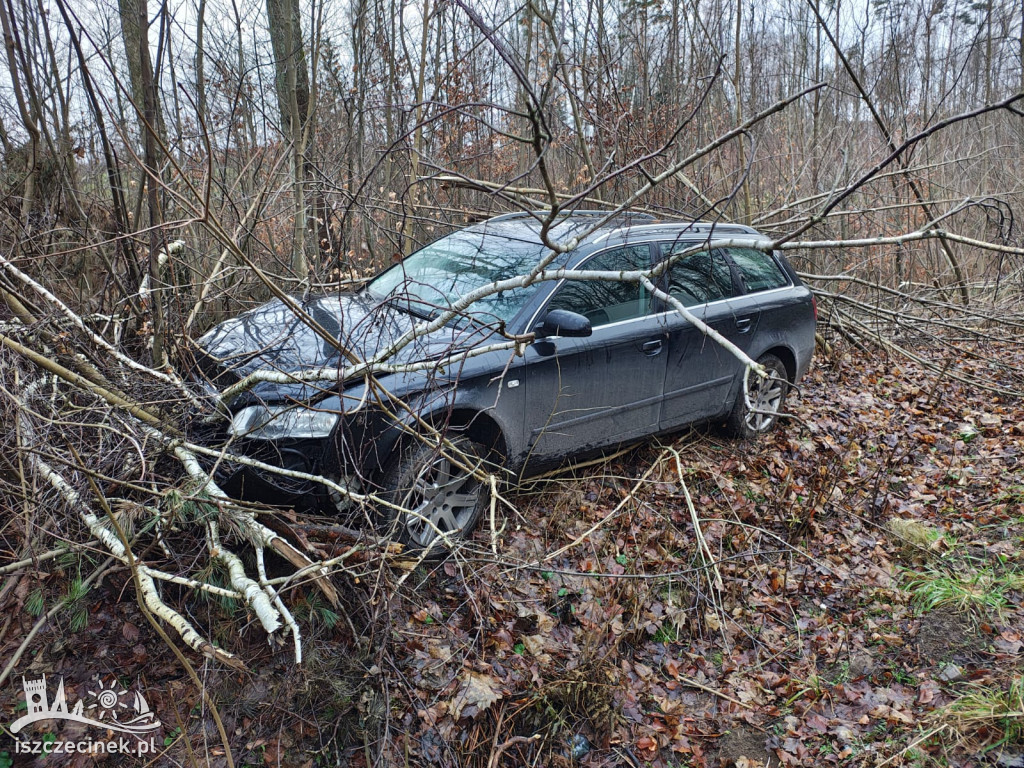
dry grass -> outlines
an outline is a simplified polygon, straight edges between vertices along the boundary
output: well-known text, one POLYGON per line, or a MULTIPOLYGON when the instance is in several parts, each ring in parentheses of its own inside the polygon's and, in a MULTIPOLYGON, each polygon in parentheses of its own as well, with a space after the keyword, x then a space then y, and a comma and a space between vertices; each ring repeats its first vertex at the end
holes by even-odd
POLYGON ((1004 688, 976 686, 949 704, 933 713, 933 718, 957 734, 960 741, 983 755, 1006 745, 1019 745, 1024 742, 1024 676, 1018 675, 1010 679, 1004 688))

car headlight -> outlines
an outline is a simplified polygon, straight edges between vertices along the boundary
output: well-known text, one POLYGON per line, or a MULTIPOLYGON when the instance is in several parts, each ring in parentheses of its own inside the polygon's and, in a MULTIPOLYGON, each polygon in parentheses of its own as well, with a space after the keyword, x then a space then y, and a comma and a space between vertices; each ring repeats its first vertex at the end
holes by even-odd
POLYGON ((338 421, 338 413, 301 406, 272 406, 256 405, 239 410, 232 419, 229 430, 232 435, 252 439, 267 440, 324 438, 329 436, 338 421))

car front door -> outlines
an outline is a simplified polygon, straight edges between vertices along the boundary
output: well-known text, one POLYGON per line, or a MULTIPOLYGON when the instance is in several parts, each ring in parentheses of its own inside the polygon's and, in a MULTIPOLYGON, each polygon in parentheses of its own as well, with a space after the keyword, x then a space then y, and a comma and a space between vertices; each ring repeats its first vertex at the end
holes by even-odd
MULTIPOLYGON (((665 321, 668 335, 664 402, 659 427, 666 430, 720 415, 728 409, 736 380, 744 370, 735 355, 668 306, 665 321)), ((730 264, 719 249, 688 254, 676 262, 667 270, 665 282, 669 294, 679 301, 696 317, 742 349, 748 347, 748 340, 757 323, 756 309, 738 313, 731 298, 737 294, 736 280, 730 264)), ((663 243, 663 255, 666 259, 676 252, 692 248, 694 243, 663 243)))
MULTIPOLYGON (((549 463, 565 456, 626 441, 657 431, 666 363, 665 347, 666 331, 651 315, 651 295, 638 283, 566 280, 556 290, 539 317, 553 309, 566 309, 589 317, 593 327, 591 336, 580 338, 553 337, 537 340, 525 352, 527 417, 526 423, 531 463, 549 463)), ((582 263, 578 269, 619 271, 648 269, 651 265, 651 249, 647 244, 609 249, 582 263)))

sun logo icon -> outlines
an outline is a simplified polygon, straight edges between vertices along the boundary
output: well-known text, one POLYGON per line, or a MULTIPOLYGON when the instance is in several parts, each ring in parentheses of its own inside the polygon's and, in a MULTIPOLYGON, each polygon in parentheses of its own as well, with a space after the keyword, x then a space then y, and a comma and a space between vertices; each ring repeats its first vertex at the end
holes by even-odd
POLYGON ((89 705, 88 710, 98 710, 95 715, 96 720, 112 719, 117 722, 121 710, 125 710, 127 706, 121 699, 123 691, 117 689, 113 683, 108 687, 97 677, 97 683, 98 691, 88 691, 88 695, 95 699, 95 703, 89 705))

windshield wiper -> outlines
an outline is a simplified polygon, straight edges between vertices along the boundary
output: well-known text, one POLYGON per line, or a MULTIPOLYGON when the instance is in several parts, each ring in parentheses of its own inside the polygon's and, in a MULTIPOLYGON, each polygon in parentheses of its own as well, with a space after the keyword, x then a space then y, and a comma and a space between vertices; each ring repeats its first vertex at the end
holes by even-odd
POLYGON ((387 299, 386 303, 420 319, 432 320, 437 317, 438 312, 430 312, 420 308, 415 308, 412 300, 401 296, 394 296, 387 299))

